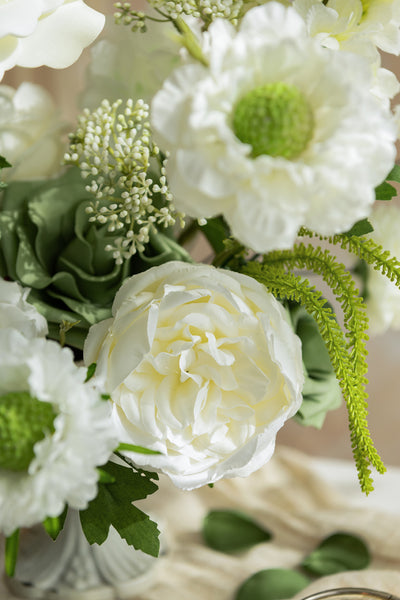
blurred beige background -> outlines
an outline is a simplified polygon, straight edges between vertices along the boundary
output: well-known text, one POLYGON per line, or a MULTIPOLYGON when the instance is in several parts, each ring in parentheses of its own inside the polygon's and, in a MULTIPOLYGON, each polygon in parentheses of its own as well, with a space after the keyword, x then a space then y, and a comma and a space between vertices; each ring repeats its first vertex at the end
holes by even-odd
MULTIPOLYGON (((400 396, 397 378, 400 374, 400 333, 390 333, 375 338, 369 342, 369 366, 370 426, 373 438, 382 457, 387 464, 400 465, 400 396)), ((89 50, 86 49, 77 63, 68 69, 58 70, 43 68, 35 70, 16 68, 6 74, 2 82, 16 87, 21 81, 31 81, 43 84, 53 95, 61 112, 69 122, 73 122, 77 112, 75 98, 84 85, 85 68, 89 59, 89 50)), ((278 436, 278 443, 284 443, 317 455, 342 458, 351 458, 346 411, 343 405, 342 408, 329 414, 322 430, 318 431, 311 428, 304 428, 291 421, 278 436)), ((110 15, 115 11, 112 0, 87 0, 87 4, 110 15)), ((384 57, 384 65, 400 74, 400 57, 384 57)), ((139 7, 141 2, 134 2, 135 7, 139 7)), ((132 57, 132 68, 134 68, 134 57, 132 57)))

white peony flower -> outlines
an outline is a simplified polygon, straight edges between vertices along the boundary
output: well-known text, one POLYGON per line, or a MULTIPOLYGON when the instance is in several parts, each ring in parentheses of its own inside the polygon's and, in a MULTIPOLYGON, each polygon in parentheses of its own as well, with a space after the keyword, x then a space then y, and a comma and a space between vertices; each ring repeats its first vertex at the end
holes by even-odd
POLYGON ((208 30, 208 68, 200 64, 188 64, 177 69, 154 98, 152 108, 153 126, 162 147, 170 152, 167 172, 176 207, 190 216, 200 218, 223 214, 236 237, 244 244, 259 252, 291 247, 301 225, 325 235, 346 231, 356 222, 369 214, 375 197, 374 189, 392 168, 395 156, 396 127, 389 111, 380 106, 370 93, 370 70, 363 57, 324 48, 306 33, 303 21, 294 10, 272 2, 251 10, 245 15, 238 32, 224 20, 216 20, 208 30))
POLYGON ((96 377, 111 395, 113 402, 113 417, 121 441, 160 451, 161 455, 127 454, 136 464, 166 473, 179 488, 192 489, 226 477, 247 476, 267 462, 273 453, 277 431, 300 408, 303 380, 301 344, 285 317, 285 312, 277 300, 252 278, 203 265, 169 262, 132 277, 123 284, 114 301, 112 318, 93 326, 89 332, 84 351, 86 363, 97 362, 96 377))
POLYGON ((16 282, 6 281, 0 277, 0 329, 12 328, 17 330, 26 337, 30 338, 47 336, 48 328, 46 319, 37 311, 35 307, 26 300, 30 290, 29 288, 24 288, 16 282))
POLYGON ((97 492, 98 473, 96 467, 105 463, 118 443, 109 418, 109 405, 103 401, 90 385, 84 383, 86 369, 74 365, 72 352, 54 342, 41 338, 27 339, 16 330, 6 329, 0 331, 0 531, 9 536, 18 527, 32 526, 48 516, 56 517, 63 511, 65 504, 77 509, 84 509, 97 492))
MULTIPOLYGON (((367 314, 370 321, 370 330, 372 334, 380 334, 389 329, 400 330, 400 291, 396 285, 378 271, 370 267, 368 271, 367 288, 367 314)), ((400 224, 400 208, 394 204, 378 203, 369 219, 374 228, 370 236, 374 241, 382 246, 400 261, 400 238, 399 234, 400 224)))
POLYGON ((87 6, 82 0, 0 0, 0 81, 6 71, 17 65, 24 67, 37 67, 43 65, 55 68, 64 68, 69 66, 78 59, 83 49, 87 46, 96 38, 103 28, 105 17, 100 13, 87 6))
POLYGON ((0 155, 6 157, 12 168, 5 169, 2 173, 3 179, 8 180, 35 179, 49 176, 59 172, 65 147, 62 137, 63 126, 59 118, 57 109, 49 93, 39 85, 24 82, 16 90, 10 86, 0 85, 0 155))

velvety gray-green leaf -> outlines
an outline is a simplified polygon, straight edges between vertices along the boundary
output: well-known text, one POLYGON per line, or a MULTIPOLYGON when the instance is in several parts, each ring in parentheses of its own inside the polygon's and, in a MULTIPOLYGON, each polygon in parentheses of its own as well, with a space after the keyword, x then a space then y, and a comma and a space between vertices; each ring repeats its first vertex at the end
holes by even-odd
POLYGON ((309 578, 302 574, 296 571, 288 569, 268 569, 257 572, 253 575, 242 584, 235 597, 235 600, 287 600, 307 587, 312 582, 309 578))
POLYGON ((367 545, 360 537, 346 533, 336 533, 324 539, 320 545, 303 561, 302 566, 312 573, 319 576, 328 575, 350 570, 360 570, 366 568, 370 562, 370 554, 367 545))
POLYGON ((271 539, 272 535, 269 531, 257 523, 249 516, 239 511, 231 510, 211 510, 204 519, 202 532, 205 541, 207 545, 216 550, 227 553, 240 551, 259 543, 267 541, 271 539))

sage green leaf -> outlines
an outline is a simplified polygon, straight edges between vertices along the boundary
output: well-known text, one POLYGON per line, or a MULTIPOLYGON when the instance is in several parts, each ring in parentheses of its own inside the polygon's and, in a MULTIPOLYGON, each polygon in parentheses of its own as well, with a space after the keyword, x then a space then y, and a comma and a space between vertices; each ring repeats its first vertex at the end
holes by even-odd
POLYGON ((311 579, 296 571, 288 569, 268 569, 257 572, 244 582, 239 589, 234 600, 287 600, 304 589, 311 583, 311 579))
POLYGON ((303 561, 302 566, 308 571, 318 576, 329 575, 350 570, 360 570, 366 568, 370 562, 370 554, 367 545, 360 537, 346 533, 336 533, 324 539, 320 545, 303 561))
POLYGON ((120 535, 128 544, 153 556, 158 556, 159 550, 159 531, 156 524, 147 515, 131 503, 136 500, 142 499, 155 492, 159 487, 152 481, 159 478, 156 474, 119 465, 115 463, 110 462, 100 468, 110 476, 109 481, 105 481, 104 473, 98 485, 98 494, 89 504, 88 508, 80 512, 80 519, 85 536, 90 544, 96 543, 101 544, 106 540, 111 524, 120 535))
POLYGON ((295 303, 288 303, 291 318, 294 330, 301 340, 302 344, 302 354, 305 378, 303 389, 303 402, 294 419, 302 425, 315 427, 320 429, 323 425, 327 412, 338 408, 342 401, 342 394, 325 344, 320 334, 318 326, 313 317, 301 306, 295 303))
POLYGON ((4 156, 0 155, 0 169, 11 167, 11 164, 6 160, 4 156))
POLYGON ((227 553, 240 551, 250 547, 256 544, 270 540, 273 536, 268 530, 258 524, 249 516, 239 511, 231 510, 211 510, 204 519, 202 531, 204 539, 207 545, 216 550, 227 553))
POLYGON ((64 526, 68 510, 67 506, 58 517, 48 517, 43 521, 43 525, 46 531, 54 541, 58 536, 62 530, 64 526))
POLYGON ((373 231, 373 227, 369 220, 365 218, 355 223, 352 228, 348 231, 347 230, 346 235, 351 236, 361 236, 372 232, 373 231))

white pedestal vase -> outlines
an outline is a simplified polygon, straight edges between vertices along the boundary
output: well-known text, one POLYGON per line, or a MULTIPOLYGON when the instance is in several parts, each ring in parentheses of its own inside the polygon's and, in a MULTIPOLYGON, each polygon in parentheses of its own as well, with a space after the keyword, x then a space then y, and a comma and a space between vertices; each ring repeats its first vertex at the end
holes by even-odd
POLYGON ((128 545, 112 527, 106 541, 101 545, 89 545, 82 531, 78 513, 70 509, 64 528, 54 542, 40 526, 21 532, 20 546, 16 570, 14 577, 7 577, 6 582, 11 592, 18 597, 43 600, 130 600, 148 588, 155 582, 162 557, 154 558, 128 545))

